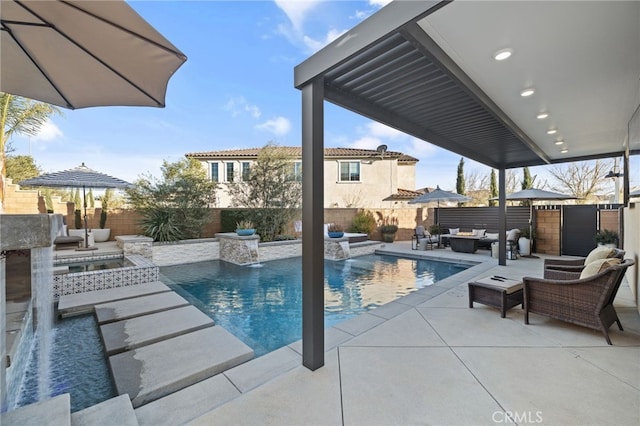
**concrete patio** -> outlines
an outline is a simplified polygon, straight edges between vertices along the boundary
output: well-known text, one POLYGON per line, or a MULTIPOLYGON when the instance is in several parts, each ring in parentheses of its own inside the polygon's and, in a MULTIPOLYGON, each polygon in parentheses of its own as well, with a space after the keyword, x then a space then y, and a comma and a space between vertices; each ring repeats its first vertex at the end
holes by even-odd
MULTIPOLYGON (((520 258, 500 267, 484 250, 470 256, 445 250, 412 251, 408 243, 386 244, 385 250, 436 257, 457 258, 484 262, 457 275, 327 330, 325 366, 313 372, 300 365, 300 341, 230 370, 215 380, 227 382, 228 393, 212 392, 199 407, 187 404, 173 417, 152 416, 169 424, 183 423, 205 406, 220 405, 190 422, 199 425, 224 424, 335 424, 358 425, 423 424, 597 424, 640 425, 640 318, 628 286, 624 282, 616 300, 616 308, 626 331, 620 332, 615 326, 610 329, 613 346, 608 346, 601 333, 531 314, 531 325, 524 325, 522 310, 518 307, 507 312, 507 318, 501 319, 497 309, 477 304, 469 310, 466 283, 476 278, 494 275, 516 278, 528 275, 542 275, 542 258, 520 258), (251 378, 269 378, 259 386, 251 378)), ((143 407, 135 412, 141 424, 149 424, 152 417, 142 415, 143 407)))

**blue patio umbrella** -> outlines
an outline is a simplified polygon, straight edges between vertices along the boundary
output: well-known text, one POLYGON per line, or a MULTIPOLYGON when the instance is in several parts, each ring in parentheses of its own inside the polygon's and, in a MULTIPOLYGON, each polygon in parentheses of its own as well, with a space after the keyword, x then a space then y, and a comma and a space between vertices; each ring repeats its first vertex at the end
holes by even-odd
POLYGON ((96 171, 91 169, 83 163, 75 168, 58 172, 45 174, 19 182, 20 186, 30 186, 68 188, 82 188, 84 209, 85 245, 84 249, 90 249, 88 242, 87 209, 86 194, 85 192, 86 188, 112 188, 123 189, 133 186, 128 182, 96 171))

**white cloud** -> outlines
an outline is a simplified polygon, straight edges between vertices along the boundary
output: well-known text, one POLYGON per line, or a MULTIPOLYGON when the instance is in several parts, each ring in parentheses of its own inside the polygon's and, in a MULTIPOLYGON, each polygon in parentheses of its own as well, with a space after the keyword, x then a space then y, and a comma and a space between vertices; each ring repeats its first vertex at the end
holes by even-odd
POLYGON ((259 118, 262 114, 260 109, 257 105, 251 104, 242 96, 235 97, 231 97, 223 107, 223 110, 230 112, 232 117, 236 117, 244 113, 248 113, 252 118, 259 118))
POLYGON ((290 120, 281 116, 267 121, 256 126, 256 128, 260 130, 264 130, 274 134, 278 136, 282 136, 287 134, 291 129, 291 124, 290 120))
POLYGON ((388 4, 391 3, 392 0, 369 0, 369 4, 371 4, 372 6, 381 7, 379 8, 383 7, 388 4))
POLYGON ((63 137, 63 133, 57 126, 57 125, 50 120, 47 120, 43 125, 40 130, 38 134, 34 136, 32 140, 35 142, 47 142, 63 137))
POLYGON ((302 1, 288 0, 275 0, 275 4, 286 14, 294 29, 298 31, 301 30, 305 19, 308 14, 317 4, 322 2, 319 0, 306 0, 302 1))

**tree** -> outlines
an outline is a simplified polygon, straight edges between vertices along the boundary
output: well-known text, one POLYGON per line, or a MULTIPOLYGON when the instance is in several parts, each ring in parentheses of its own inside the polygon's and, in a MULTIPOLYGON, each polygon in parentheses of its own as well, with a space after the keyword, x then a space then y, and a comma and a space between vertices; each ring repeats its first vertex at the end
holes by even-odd
MULTIPOLYGON (((466 195, 466 192, 464 176, 464 159, 461 157, 459 164, 457 168, 456 188, 456 192, 461 195, 466 195)), ((458 206, 462 206, 462 203, 459 203, 458 206)))
POLYGON ((3 210, 3 206, 5 190, 5 178, 7 175, 6 155, 9 150, 9 141, 14 134, 19 134, 32 136, 36 136, 52 114, 61 114, 59 108, 48 104, 39 102, 5 93, 0 93, 0 194, 0 214, 3 210))
POLYGON ((488 181, 488 177, 479 170, 474 170, 464 174, 464 178, 466 195, 472 199, 464 205, 485 205, 489 192, 488 181))
POLYGON ((294 217, 301 206, 302 189, 301 182, 301 176, 295 175, 294 160, 284 149, 272 143, 268 143, 261 150, 251 167, 247 178, 241 181, 229 183, 228 190, 234 207, 243 207, 252 209, 249 219, 255 224, 258 233, 263 241, 271 241, 282 232, 283 227, 294 217))
POLYGON ((92 187, 87 194, 87 203, 89 208, 94 208, 95 206, 95 201, 92 189, 92 187))
POLYGON ((555 181, 550 184, 552 190, 563 193, 567 193, 577 198, 579 203, 583 203, 597 201, 596 194, 604 189, 607 185, 607 180, 606 175, 611 168, 611 162, 604 160, 594 160, 596 161, 576 162, 563 164, 555 166, 549 170, 549 173, 555 181))
MULTIPOLYGON (((489 198, 492 198, 498 197, 499 193, 498 192, 497 178, 496 177, 495 169, 491 169, 490 180, 490 189, 489 198)), ((489 206, 495 206, 499 203, 498 202, 497 200, 493 200, 489 199, 489 206)))
POLYGON ((162 179, 156 179, 151 176, 142 176, 135 182, 133 187, 126 190, 129 201, 135 209, 139 210, 143 218, 141 224, 143 233, 157 241, 171 241, 186 238, 199 238, 206 223, 210 221, 209 208, 215 201, 215 195, 216 183, 207 178, 206 172, 199 161, 195 159, 185 159, 174 163, 163 162, 161 169, 162 173, 162 179))
MULTIPOLYGON (((530 189, 533 188, 533 181, 528 167, 524 167, 523 170, 523 179, 521 183, 521 186, 522 190, 530 189)), ((523 206, 530 206, 530 200, 526 200, 521 202, 522 207, 523 206)))
POLYGON ((18 183, 24 180, 39 176, 41 173, 41 169, 35 162, 32 156, 28 155, 20 155, 16 156, 6 156, 6 177, 12 179, 13 183, 18 183))

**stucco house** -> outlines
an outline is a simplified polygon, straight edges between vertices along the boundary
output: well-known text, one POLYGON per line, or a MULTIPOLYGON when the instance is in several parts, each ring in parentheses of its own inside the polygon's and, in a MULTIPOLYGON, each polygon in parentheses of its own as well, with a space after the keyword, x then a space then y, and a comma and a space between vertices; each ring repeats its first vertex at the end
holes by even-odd
MULTIPOLYGON (((407 201, 421 194, 415 191, 415 166, 418 159, 400 152, 347 148, 324 148, 324 208, 345 207, 392 208, 405 207, 407 201)), ((231 201, 226 189, 229 182, 240 180, 250 172, 252 162, 256 161, 261 148, 240 149, 187 153, 185 157, 197 159, 202 162, 210 178, 219 184, 217 199, 218 207, 229 207, 231 201)), ((300 180, 302 171, 302 147, 282 147, 294 161, 294 176, 300 180)))

